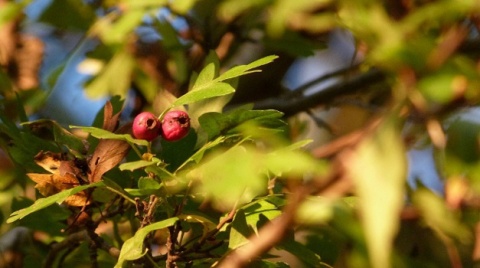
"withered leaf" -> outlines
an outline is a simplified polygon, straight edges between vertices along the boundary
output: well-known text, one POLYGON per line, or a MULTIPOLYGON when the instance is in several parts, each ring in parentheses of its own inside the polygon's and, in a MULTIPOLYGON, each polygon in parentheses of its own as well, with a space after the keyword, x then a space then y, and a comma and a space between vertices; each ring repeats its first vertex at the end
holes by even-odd
MULTIPOLYGON (((34 187, 44 196, 49 196, 70 188, 80 185, 79 179, 82 172, 79 168, 75 166, 74 162, 69 160, 64 160, 62 154, 50 152, 46 152, 40 151, 34 158, 35 162, 51 174, 28 173, 27 176, 33 181, 38 184, 34 187)), ((83 206, 89 204, 90 202, 85 192, 81 192, 67 198, 64 202, 68 205, 73 206, 83 206)))
POLYGON ((68 173, 78 178, 83 176, 85 172, 75 164, 75 162, 71 160, 64 160, 64 156, 60 153, 46 152, 41 151, 34 157, 35 163, 51 173, 56 174, 63 176, 68 173))
POLYGON ((91 171, 89 175, 89 182, 95 182, 100 181, 103 175, 108 171, 115 167, 119 163, 120 163, 127 154, 130 148, 130 146, 127 142, 118 140, 106 140, 104 139, 99 142, 89 163, 89 167, 91 171))
POLYGON ((107 101, 104 107, 104 114, 103 129, 107 130, 113 133, 118 125, 118 121, 121 113, 121 111, 113 115, 113 107, 111 102, 107 101))
MULTIPOLYGON (((68 173, 63 176, 56 174, 46 174, 28 173, 27 176, 33 181, 37 183, 35 187, 43 196, 49 196, 61 192, 61 191, 75 187, 79 185, 77 178, 73 174, 68 173)), ((86 205, 90 203, 88 196, 85 192, 80 192, 76 194, 71 196, 70 196, 64 201, 67 205, 74 206, 82 206, 86 205)))
POLYGON ((57 153, 40 151, 34 158, 35 163, 51 173, 57 173, 59 169, 62 157, 61 154, 57 153))
MULTIPOLYGON (((96 147, 88 166, 90 170, 89 179, 90 182, 96 182, 101 180, 103 175, 114 167, 123 160, 123 159, 128 153, 130 146, 127 142, 120 140, 115 140, 101 139, 96 147)), ((118 124, 118 120, 120 113, 113 115, 113 108, 110 102, 107 102, 104 108, 104 116, 103 129, 113 132, 118 124)), ((115 133, 128 133, 132 126, 127 124, 118 129, 115 133)))

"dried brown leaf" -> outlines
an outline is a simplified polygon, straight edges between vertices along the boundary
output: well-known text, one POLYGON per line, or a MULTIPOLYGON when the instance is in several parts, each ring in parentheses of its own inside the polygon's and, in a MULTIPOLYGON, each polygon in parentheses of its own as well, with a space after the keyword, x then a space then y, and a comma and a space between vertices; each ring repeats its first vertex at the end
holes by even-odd
MULTIPOLYGON (((28 173, 27 176, 33 181, 37 183, 35 187, 43 196, 49 196, 74 187, 80 185, 80 184, 76 177, 72 173, 67 173, 62 176, 58 174, 46 174, 28 173)), ((67 198, 64 202, 68 205, 73 206, 83 206, 89 204, 90 202, 85 192, 81 192, 67 198)))
POLYGON ((95 182, 100 181, 103 175, 108 171, 115 167, 119 163, 120 163, 127 154, 130 148, 130 146, 127 142, 118 140, 100 140, 89 163, 89 167, 91 171, 89 178, 89 182, 95 182))
MULTIPOLYGON (((89 177, 89 182, 96 182, 101 180, 103 175, 114 167, 123 160, 123 159, 128 153, 130 146, 127 142, 120 140, 115 140, 101 139, 99 142, 89 162, 89 168, 90 172, 89 177)), ((118 119, 120 112, 114 115, 112 106, 110 102, 107 102, 104 109, 104 120, 103 129, 110 131, 114 131, 118 123, 118 119)), ((125 125, 114 132, 119 133, 126 133, 131 130, 131 125, 125 125)))
POLYGON ((35 163, 51 173, 58 173, 62 159, 62 158, 61 154, 57 153, 40 151, 37 155, 35 155, 34 159, 35 163))
MULTIPOLYGON (((27 176, 33 181, 38 184, 34 187, 44 196, 49 196, 74 187, 80 185, 79 177, 81 178, 82 171, 75 165, 73 161, 67 160, 63 160, 63 155, 58 153, 40 151, 34 158, 35 162, 40 166, 52 174, 48 174, 28 173, 27 176)), ((67 198, 64 202, 68 205, 73 206, 83 206, 89 204, 90 202, 85 192, 81 192, 67 198)))
POLYGON ((121 111, 113 115, 113 107, 110 101, 107 101, 104 107, 104 114, 103 129, 108 130, 106 131, 114 132, 118 125, 118 121, 121 113, 121 111))

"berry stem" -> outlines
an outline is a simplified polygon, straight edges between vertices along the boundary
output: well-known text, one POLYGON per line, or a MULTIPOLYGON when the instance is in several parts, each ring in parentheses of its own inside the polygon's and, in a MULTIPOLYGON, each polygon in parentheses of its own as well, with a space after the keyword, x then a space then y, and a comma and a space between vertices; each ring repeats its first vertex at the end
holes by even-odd
POLYGON ((147 153, 151 154, 151 149, 152 145, 151 147, 152 143, 152 142, 149 141, 147 145, 147 153))

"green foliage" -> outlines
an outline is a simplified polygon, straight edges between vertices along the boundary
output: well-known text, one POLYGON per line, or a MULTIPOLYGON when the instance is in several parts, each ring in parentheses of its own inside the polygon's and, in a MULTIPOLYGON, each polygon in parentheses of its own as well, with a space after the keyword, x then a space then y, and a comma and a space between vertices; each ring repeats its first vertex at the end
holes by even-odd
POLYGON ((80 186, 67 190, 65 190, 54 195, 36 200, 35 203, 28 207, 17 211, 11 214, 10 218, 7 219, 7 223, 10 223, 16 221, 25 217, 32 213, 45 208, 55 203, 62 203, 66 198, 89 188, 95 187, 103 185, 103 182, 99 182, 97 183, 93 183, 88 185, 80 186))
POLYGON ((25 267, 67 267, 218 267, 473 267, 479 263, 478 242, 480 183, 480 123, 462 114, 480 103, 480 5, 478 0, 394 1, 364 0, 201 0, 112 0, 104 1, 48 0, 37 16, 24 17, 25 8, 37 7, 37 1, 22 0, 0 4, 0 23, 2 27, 0 85, 0 211, 2 244, 21 226, 33 231, 26 239, 14 238, 25 267), (36 114, 53 89, 58 90, 73 68, 89 76, 81 90, 90 98, 110 98, 90 126, 65 126, 36 114), (333 44, 324 37, 339 31, 350 33, 356 50, 353 66, 316 79, 294 92, 284 89, 284 76, 297 61, 333 44), (188 111, 192 127, 186 137, 173 143, 159 138, 151 142, 133 138, 123 109, 149 110, 161 120, 166 112, 176 109, 188 111), (440 176, 444 191, 437 193, 423 185, 420 178, 414 183, 407 182, 409 150, 423 146, 433 147, 434 166, 430 170, 440 176), (78 38, 76 45, 68 39, 69 57, 39 72, 46 50, 27 41, 37 22, 47 26, 42 43, 53 37, 67 40, 71 33, 78 38), (333 77, 339 84, 311 94, 309 88, 333 77), (306 111, 310 115, 308 128, 302 116, 292 115, 292 111, 306 111), (19 85, 27 78, 39 81, 26 90, 19 85), (320 119, 318 110, 334 108, 320 119), (320 138, 325 129, 329 129, 329 138, 320 138), (84 61, 74 66, 80 56, 84 61))
POLYGON ((171 226, 175 224, 179 219, 175 217, 171 218, 165 220, 154 223, 147 226, 138 230, 137 231, 134 236, 124 242, 118 261, 115 267, 123 267, 123 263, 128 260, 132 261, 140 258, 147 253, 143 250, 145 237, 151 232, 159 229, 163 229, 171 226))

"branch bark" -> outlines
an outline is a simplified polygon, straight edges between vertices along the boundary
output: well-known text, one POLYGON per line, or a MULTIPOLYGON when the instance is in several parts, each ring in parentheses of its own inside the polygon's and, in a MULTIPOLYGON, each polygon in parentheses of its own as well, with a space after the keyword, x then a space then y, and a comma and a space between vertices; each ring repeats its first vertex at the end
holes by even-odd
MULTIPOLYGON (((379 70, 374 69, 367 72, 353 76, 340 83, 330 86, 311 95, 306 96, 304 95, 293 97, 289 94, 284 97, 276 97, 263 100, 254 103, 254 109, 274 109, 283 112, 287 117, 295 114, 299 112, 304 111, 319 105, 333 101, 336 97, 357 91, 368 86, 381 82, 385 79, 385 75, 379 70)), ((309 82, 308 84, 314 85, 315 83, 309 82)))

